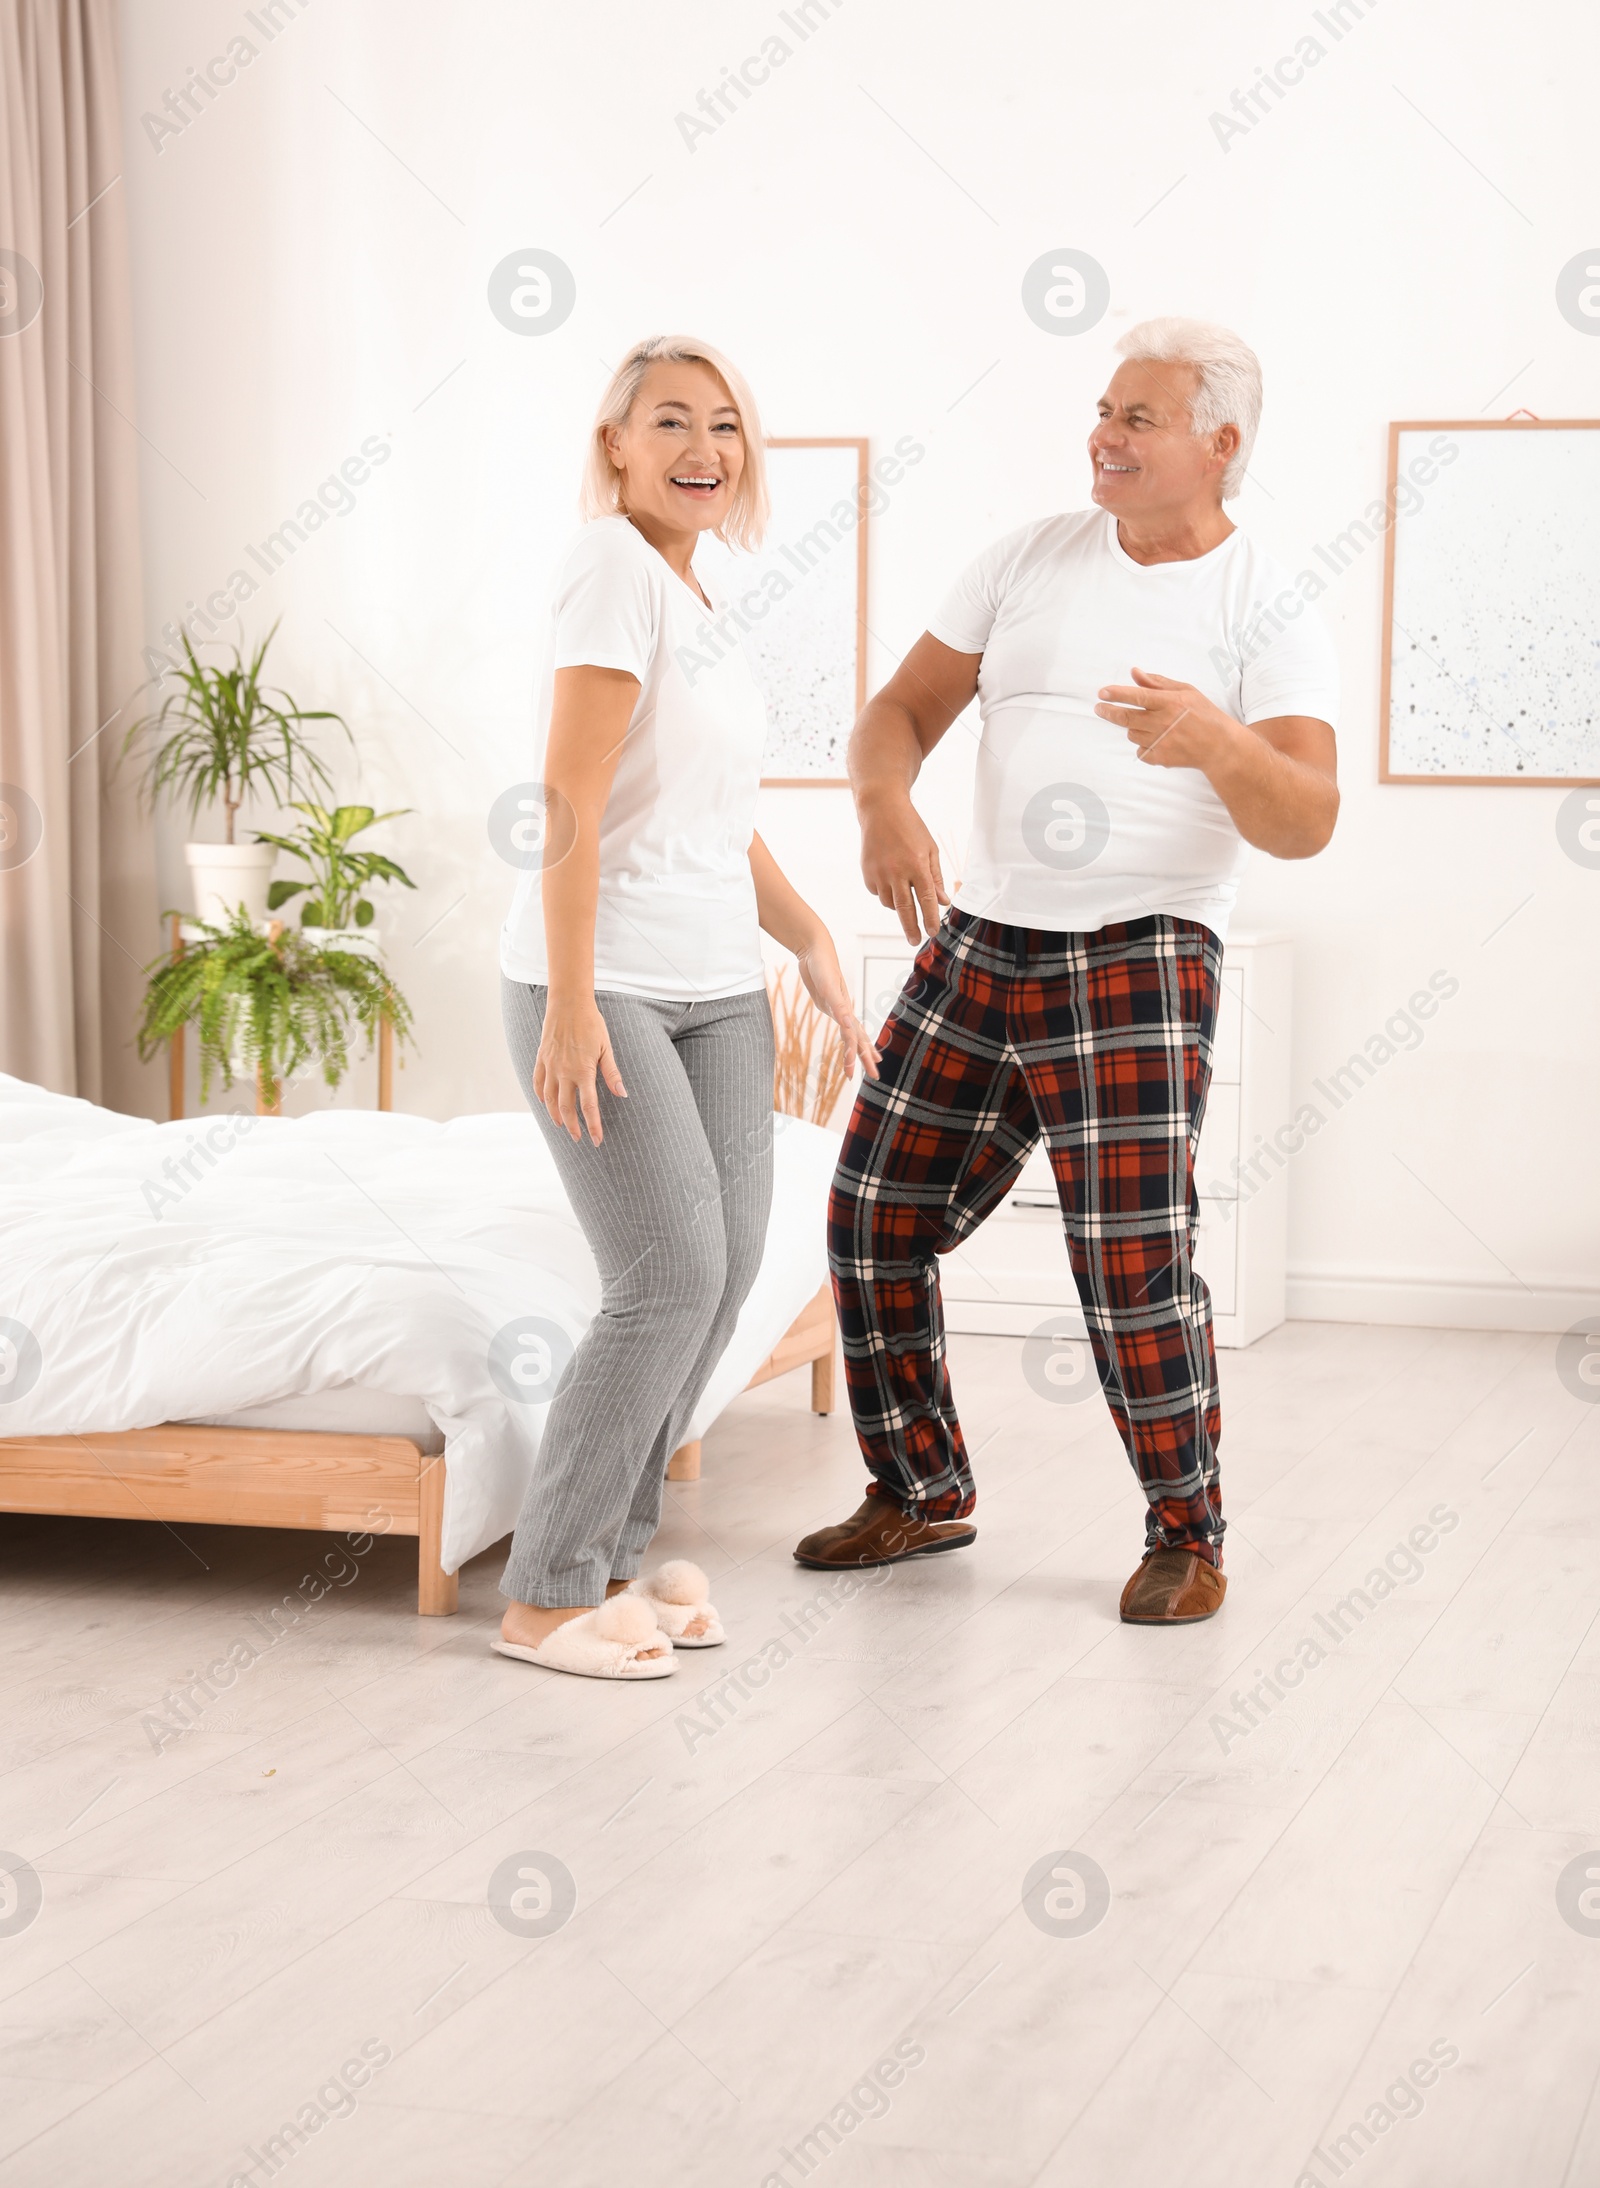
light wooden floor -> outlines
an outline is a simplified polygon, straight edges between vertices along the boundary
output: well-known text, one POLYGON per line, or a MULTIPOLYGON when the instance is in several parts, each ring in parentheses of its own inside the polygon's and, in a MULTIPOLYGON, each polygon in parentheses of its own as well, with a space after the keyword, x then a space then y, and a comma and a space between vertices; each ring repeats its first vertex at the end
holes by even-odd
POLYGON ((789 1559, 797 1534, 852 1508, 862 1478, 845 1417, 811 1418, 802 1376, 745 1396, 706 1439, 704 1480, 672 1489, 660 1547, 708 1568, 733 1646, 682 1660, 673 1680, 630 1690, 545 1675, 491 1656, 497 1556, 467 1570, 459 1619, 417 1620, 405 1546, 388 1543, 159 1756, 140 1725, 173 1681, 215 1659, 296 1582, 327 1539, 29 1519, 5 1523, 0 1845, 40 1872, 42 1911, 0 1944, 0 2185, 222 2188, 228 2181, 547 2188, 639 2182, 889 2188, 1290 2187, 1342 2177, 1328 2143, 1370 2115, 1414 2059, 1455 2051, 1412 2115, 1342 2153, 1360 2188, 1592 2188, 1600 2179, 1600 1942, 1562 1919, 1556 1880, 1600 1841, 1600 1417, 1557 1379, 1553 1338, 1294 1325, 1223 1364, 1230 1598, 1216 1622, 1166 1634, 1121 1628, 1115 1601, 1140 1549, 1142 1505, 1099 1405, 1050 1405, 1028 1387, 1012 1340, 955 1339, 953 1365, 982 1489, 976 1550, 897 1571, 833 1612, 708 1738, 701 1694, 833 1585, 789 1559), (1212 1724, 1441 1503, 1459 1523, 1255 1731, 1222 1747, 1212 1724), (577 1912, 542 1940, 507 1934, 485 1904, 490 1875, 516 1853, 553 1854, 576 1880, 577 1912), (1024 1875, 1058 1850, 1086 1853, 1110 1880, 1110 1911, 1086 1936, 1047 1935, 1020 1904, 1024 1875), (890 2093, 848 2095, 898 2045, 917 2058, 890 2093), (351 2100, 333 2079, 363 2048, 392 2056, 351 2100), (262 2147, 298 2116, 304 2141, 262 2147))

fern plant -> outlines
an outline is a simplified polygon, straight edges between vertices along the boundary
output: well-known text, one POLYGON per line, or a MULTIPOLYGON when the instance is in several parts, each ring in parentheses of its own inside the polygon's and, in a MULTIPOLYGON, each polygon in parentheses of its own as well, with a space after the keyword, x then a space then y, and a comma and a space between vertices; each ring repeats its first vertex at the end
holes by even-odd
POLYGON ((311 869, 312 881, 276 880, 270 886, 267 909, 276 911, 299 894, 307 897, 300 911, 301 925, 310 928, 367 927, 374 919, 374 907, 364 892, 375 881, 398 882, 413 890, 416 885, 398 864, 380 853, 348 848, 353 838, 370 827, 411 810, 397 809, 379 815, 368 805, 341 805, 331 810, 313 802, 293 800, 294 809, 308 816, 308 821, 290 836, 257 830, 255 839, 292 853, 311 869))
POLYGON ((152 800, 163 790, 188 808, 192 822, 206 805, 220 798, 225 811, 227 845, 234 844, 236 812, 252 789, 269 793, 274 803, 288 803, 297 787, 331 788, 331 776, 303 731, 308 722, 335 722, 354 743, 348 725, 336 711, 303 709, 284 691, 263 685, 262 674, 266 654, 279 626, 277 621, 247 660, 236 645, 231 666, 202 664, 186 631, 181 634, 184 660, 174 672, 178 682, 157 711, 134 722, 123 740, 124 755, 140 736, 155 740, 146 766, 146 791, 152 800))
POLYGON ((320 946, 300 931, 284 928, 262 936, 242 909, 226 926, 200 925, 204 937, 175 958, 158 958, 145 968, 149 977, 137 1039, 140 1056, 147 1061, 183 1026, 197 1028, 203 1100, 216 1073, 230 1089, 238 1072, 252 1073, 263 1108, 277 1110, 283 1081, 315 1058, 329 1087, 337 1086, 349 1068, 351 1041, 359 1031, 371 1049, 380 1019, 388 1018, 399 1041, 408 1039, 413 1021, 408 1004, 380 964, 361 952, 320 946))

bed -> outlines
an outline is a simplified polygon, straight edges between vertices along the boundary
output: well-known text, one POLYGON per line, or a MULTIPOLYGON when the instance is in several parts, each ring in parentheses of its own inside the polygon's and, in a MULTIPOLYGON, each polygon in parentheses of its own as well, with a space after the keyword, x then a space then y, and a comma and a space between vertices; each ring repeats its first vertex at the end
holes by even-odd
MULTIPOLYGON (((494 1114, 438 1122, 388 1113, 337 1110, 297 1120, 232 1114, 164 1124, 128 1117, 0 1076, 0 1510, 416 1535, 420 1613, 453 1612, 460 1565, 511 1531, 535 1458, 558 1371, 598 1306, 598 1276, 531 1114, 494 1114)), ((839 1138, 800 1119, 778 1116, 773 1210, 762 1269, 670 1472, 692 1479, 703 1433, 741 1389, 809 1362, 815 1410, 831 1410, 834 1324, 826 1287, 823 1214, 839 1138)))

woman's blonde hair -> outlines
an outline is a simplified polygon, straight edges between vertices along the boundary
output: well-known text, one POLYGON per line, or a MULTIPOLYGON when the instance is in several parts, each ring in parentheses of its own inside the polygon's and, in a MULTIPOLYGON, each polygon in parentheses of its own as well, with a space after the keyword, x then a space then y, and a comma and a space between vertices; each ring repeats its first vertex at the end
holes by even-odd
POLYGON ((746 380, 718 350, 694 337, 652 336, 634 344, 613 375, 600 404, 590 436, 580 498, 581 513, 588 521, 621 511, 620 476, 606 448, 605 430, 622 426, 628 418, 647 371, 654 362, 702 363, 718 376, 738 414, 744 451, 743 470, 718 536, 735 548, 753 550, 760 546, 770 515, 763 435, 754 399, 746 380))

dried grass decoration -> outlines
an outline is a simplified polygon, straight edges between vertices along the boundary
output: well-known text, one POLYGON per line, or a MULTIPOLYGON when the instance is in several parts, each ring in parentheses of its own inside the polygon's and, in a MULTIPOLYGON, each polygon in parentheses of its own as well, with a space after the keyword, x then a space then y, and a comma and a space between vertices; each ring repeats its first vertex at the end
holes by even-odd
POLYGON ((850 1081, 851 1065, 845 1043, 835 1024, 810 1001, 796 972, 787 968, 767 981, 775 1036, 774 1110, 824 1125, 829 1124, 850 1081))

